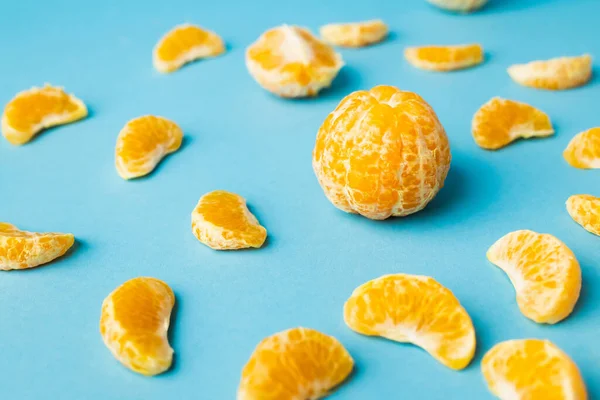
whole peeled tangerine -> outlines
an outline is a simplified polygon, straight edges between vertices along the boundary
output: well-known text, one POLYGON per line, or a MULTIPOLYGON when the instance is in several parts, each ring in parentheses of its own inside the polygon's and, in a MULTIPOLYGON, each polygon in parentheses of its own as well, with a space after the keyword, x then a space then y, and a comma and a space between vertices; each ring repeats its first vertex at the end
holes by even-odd
POLYGON ((389 86, 378 86, 368 91, 357 91, 345 97, 334 111, 329 114, 319 130, 313 152, 313 169, 328 199, 338 208, 346 212, 360 214, 371 219, 382 220, 392 216, 405 216, 422 210, 442 188, 450 167, 451 157, 447 136, 434 111, 419 95, 389 86))

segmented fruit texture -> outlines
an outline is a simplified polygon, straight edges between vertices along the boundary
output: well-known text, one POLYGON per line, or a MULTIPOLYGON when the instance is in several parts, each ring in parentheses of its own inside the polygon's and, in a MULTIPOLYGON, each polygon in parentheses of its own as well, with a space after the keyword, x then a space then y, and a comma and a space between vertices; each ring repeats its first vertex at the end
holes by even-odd
POLYGON ((591 55, 586 55, 575 57, 563 57, 540 61, 535 61, 525 64, 520 64, 514 65, 508 68, 508 73, 513 80, 519 84, 525 86, 539 89, 554 90, 564 90, 584 85, 590 80, 592 73, 592 60, 591 55))
POLYGON ((388 27, 382 20, 372 20, 370 21, 348 23, 334 23, 323 26, 320 30, 320 34, 324 41, 332 45, 338 46, 355 48, 368 46, 380 42, 385 39, 388 33, 388 27))
POLYGON ((167 335, 170 322, 170 315, 175 302, 175 298, 172 289, 164 282, 155 278, 143 277, 138 277, 125 282, 109 295, 103 302, 100 323, 100 331, 104 342, 116 359, 128 368, 143 375, 156 375, 168 370, 172 362, 173 350, 169 344, 167 335))
POLYGON ((46 85, 42 88, 36 87, 18 93, 5 107, 1 122, 3 136, 13 145, 21 145, 28 142, 37 134, 43 130, 52 127, 65 124, 79 120, 87 116, 87 109, 84 103, 73 95, 65 92, 62 88, 46 85))
POLYGON ((466 45, 440 46, 430 46, 410 47, 405 50, 404 54, 407 61, 414 66, 421 69, 435 71, 450 71, 463 69, 472 67, 483 62, 484 56, 483 48, 478 44, 468 44, 466 45))
POLYGON ((596 235, 600 236, 600 198, 589 195, 573 195, 567 200, 566 205, 568 213, 573 219, 575 221, 588 231, 596 235))
POLYGON ((238 400, 272 400, 295 399, 299 400, 323 398, 346 379, 352 371, 354 362, 351 356, 337 339, 312 329, 304 328, 295 328, 278 333, 266 338, 257 346, 249 360, 243 369, 237 397, 238 400))
POLYGON ((578 262, 571 250, 563 243, 554 236, 547 234, 541 234, 527 230, 521 230, 507 234, 491 246, 487 253, 488 260, 504 271, 508 276, 515 289, 517 302, 520 310, 527 317, 538 323, 555 324, 570 315, 579 297, 581 286, 581 270, 578 262))
POLYGON ((356 288, 344 306, 344 320, 351 329, 364 335, 379 336, 398 342, 409 342, 422 348, 443 364, 453 369, 463 369, 468 365, 474 354, 476 344, 474 327, 469 316, 452 292, 430 277, 404 274, 397 274, 384 276, 366 283, 356 288))
POLYGON ((449 169, 451 159, 449 143, 445 131, 432 108, 418 94, 402 91, 390 86, 378 86, 368 91, 359 91, 348 95, 326 119, 319 130, 313 152, 313 169, 328 199, 338 208, 346 212, 361 214, 367 218, 380 220, 393 216, 405 216, 423 209, 434 197, 443 185, 449 169))
POLYGON ((525 139, 537 137, 546 137, 554 134, 554 129, 548 115, 536 108, 524 103, 495 97, 483 105, 475 114, 472 121, 472 134, 476 144, 485 149, 494 150, 504 147, 518 139, 525 139))
POLYGON ((575 136, 569 143, 563 154, 566 161, 573 167, 583 169, 600 169, 600 127, 596 127, 580 133, 575 136))
POLYGON ((431 3, 441 8, 452 11, 465 12, 470 12, 476 10, 480 8, 488 2, 488 0, 426 0, 431 3))
POLYGON ((19 230, 16 226, 4 222, 0 222, 0 270, 15 270, 32 268, 44 264, 48 263, 63 255, 71 248, 74 243, 74 237, 72 234, 60 233, 36 233, 19 230))
POLYGON ((561 350, 548 340, 528 339, 522 340, 511 340, 499 343, 486 353, 482 360, 482 372, 490 390, 498 399, 507 400, 539 399, 548 400, 587 400, 586 388, 580 373, 575 363, 561 350))

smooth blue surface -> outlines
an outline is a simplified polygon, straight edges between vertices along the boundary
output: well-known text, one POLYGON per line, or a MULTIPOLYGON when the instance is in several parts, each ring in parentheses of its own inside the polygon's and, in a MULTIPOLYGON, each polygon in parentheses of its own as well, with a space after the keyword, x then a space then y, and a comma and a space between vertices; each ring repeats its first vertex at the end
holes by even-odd
POLYGON ((73 232, 79 241, 69 255, 40 269, 0 274, 0 399, 234 399, 241 370, 256 344, 264 337, 292 326, 310 326, 337 337, 356 359, 356 373, 331 399, 490 399, 479 369, 482 356, 494 343, 511 338, 549 338, 566 351, 579 364, 592 397, 600 397, 598 332, 600 328, 600 240, 572 222, 563 204, 572 193, 600 194, 600 172, 576 170, 565 163, 560 153, 574 134, 599 124, 600 85, 597 78, 584 88, 563 92, 544 92, 517 86, 504 71, 512 63, 588 52, 600 59, 600 3, 596 0, 491 0, 487 9, 469 16, 444 13, 422 1, 273 0, 229 2, 186 1, 94 2, 29 0, 2 3, 0 14, 0 104, 5 104, 17 91, 46 82, 62 85, 85 101, 92 113, 87 120, 45 132, 21 148, 0 140, 0 219, 28 230, 73 232), (311 169, 311 153, 318 126, 346 93, 378 84, 390 84, 420 93, 436 110, 451 139, 453 163, 445 188, 425 211, 407 218, 376 222, 338 211, 325 198, 311 169), (447 369, 416 347, 360 336, 344 326, 341 307, 354 288, 369 279, 395 272, 431 275, 452 290, 474 319, 479 347, 471 365, 461 373, 447 369), (280 100, 261 89, 246 73, 243 50, 265 29, 286 22, 316 29, 324 23, 365 19, 383 17, 394 32, 388 41, 372 48, 341 51, 347 64, 331 88, 314 100, 280 100), (554 327, 534 324, 519 313, 509 279, 484 259, 487 248, 504 233, 523 228, 555 234, 573 249, 583 268, 583 291, 573 316, 554 327), (155 378, 142 377, 122 367, 103 345, 98 330, 101 301, 124 280, 141 275, 162 278, 174 288, 178 303, 170 332, 177 359, 171 372, 155 378), (243 195, 270 234, 266 246, 258 251, 216 252, 199 243, 190 231, 190 214, 200 196, 213 189, 227 189, 243 195), (147 178, 126 183, 115 172, 113 151, 118 132, 129 119, 145 114, 161 114, 179 123, 186 135, 185 145, 147 178), (478 107, 494 95, 524 101, 545 110, 553 119, 557 133, 553 138, 520 142, 495 153, 477 148, 470 135, 471 117, 478 107), (159 37, 174 25, 188 21, 216 30, 228 42, 229 52, 217 59, 195 63, 167 76, 153 71, 150 51, 159 37), (435 74, 414 69, 403 60, 403 48, 413 44, 482 42, 488 54, 484 65, 461 73, 435 74))

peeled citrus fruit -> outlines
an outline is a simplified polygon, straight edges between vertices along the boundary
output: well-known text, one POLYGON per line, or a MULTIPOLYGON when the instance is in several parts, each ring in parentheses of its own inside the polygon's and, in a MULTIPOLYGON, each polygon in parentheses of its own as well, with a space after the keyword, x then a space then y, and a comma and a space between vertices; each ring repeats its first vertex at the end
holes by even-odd
POLYGON ((566 161, 573 167, 584 169, 600 169, 600 127, 596 127, 580 133, 575 136, 569 143, 563 154, 566 161))
POLYGON ((225 46, 223 41, 220 36, 213 32, 191 24, 183 24, 175 27, 163 36, 155 46, 153 54, 153 62, 156 69, 161 72, 166 73, 177 70, 187 63, 199 59, 217 56, 225 52, 225 46))
POLYGON ((347 47, 364 47, 382 41, 388 35, 388 27, 382 20, 371 20, 369 21, 346 23, 338 23, 328 24, 320 28, 320 34, 324 41, 332 45, 347 47))
POLYGON ((315 95, 322 89, 329 86, 343 65, 342 58, 334 49, 311 34, 307 29, 295 26, 284 25, 269 30, 262 34, 259 39, 249 46, 246 52, 246 65, 253 78, 264 88, 275 94, 284 97, 302 97, 315 95))
POLYGON ((539 89, 554 90, 562 90, 582 86, 590 80, 592 72, 592 60, 591 55, 586 55, 575 57, 563 57, 540 61, 535 61, 525 64, 520 64, 514 65, 508 68, 508 73, 513 80, 519 84, 525 86, 539 89))
POLYGON ((248 248, 260 248, 266 240, 267 232, 265 228, 261 226, 256 218, 248 209, 244 198, 236 194, 221 190, 217 190, 203 195, 199 200, 192 214, 192 230, 197 239, 204 244, 216 250, 226 250, 248 248))
POLYGON ((12 270, 32 268, 49 262, 63 255, 71 248, 74 243, 74 237, 72 234, 60 233, 36 233, 19 230, 16 226, 4 222, 0 222, 0 270, 12 270))
POLYGON ((482 372, 490 390, 498 399, 507 400, 587 400, 587 395, 585 385, 576 364, 562 351, 549 340, 529 339, 521 340, 511 340, 499 343, 486 353, 482 360, 482 372))
POLYGON ((383 337, 394 341, 411 343, 422 348, 444 365, 453 369, 464 369, 473 357, 476 345, 475 332, 471 319, 452 292, 430 277, 406 274, 385 275, 357 287, 344 305, 344 320, 352 330, 365 335, 383 337))
POLYGON ((517 302, 520 310, 528 318, 539 323, 554 324, 566 318, 572 311, 579 297, 581 286, 581 270, 578 262, 571 250, 562 242, 552 235, 546 234, 541 234, 528 230, 519 230, 508 234, 501 238, 488 249, 487 256, 488 260, 504 271, 508 276, 515 289, 517 302))
POLYGON ((352 371, 354 362, 350 355, 337 339, 312 329, 298 327, 277 333, 261 341, 255 349, 249 360, 243 369, 237 396, 237 400, 311 400, 323 398, 333 389, 344 381, 352 371))
POLYGON ((494 150, 501 148, 520 138, 545 137, 553 135, 554 131, 552 124, 548 115, 536 108, 524 103, 495 97, 483 105, 475 114, 472 121, 472 134, 476 144, 485 149, 494 150))
POLYGON ((438 46, 432 46, 410 47, 405 50, 404 54, 407 61, 414 66, 421 69, 435 71, 450 71, 468 68, 482 63, 484 55, 482 47, 478 44, 470 44, 466 45, 438 46))
POLYGON ((405 216, 423 209, 434 197, 443 185, 449 169, 451 158, 447 136, 433 109, 417 94, 400 90, 391 86, 378 86, 368 91, 357 91, 345 97, 333 112, 328 115, 318 132, 313 153, 313 169, 328 199, 338 208, 346 212, 358 213, 368 218, 381 220, 393 216, 405 216))
POLYGON ((567 211, 574 220, 588 231, 599 236, 600 236, 600 198, 589 195, 572 195, 566 202, 567 211))
POLYGON ((164 282, 155 278, 145 277, 139 277, 127 281, 112 292, 103 302, 100 323, 100 331, 104 342, 116 359, 130 369, 144 375, 156 375, 168 370, 172 362, 173 350, 169 344, 167 334, 170 322, 170 315, 175 302, 175 298, 172 289, 164 282))
POLYGON ((487 3, 488 0, 426 0, 431 3, 441 8, 453 11, 468 12, 473 11, 480 8, 487 3))
POLYGON ((5 107, 1 122, 2 132, 5 138, 13 145, 21 145, 27 143, 37 134, 43 130, 51 127, 65 124, 79 120, 87 116, 87 109, 84 103, 73 95, 65 92, 62 88, 45 85, 43 88, 35 87, 18 93, 5 107))
POLYGON ((130 120, 123 128, 118 135, 115 154, 117 171, 123 179, 130 179, 140 177, 149 174, 165 156, 178 150, 182 143, 183 133, 180 127, 174 122, 162 117, 147 115, 130 120))

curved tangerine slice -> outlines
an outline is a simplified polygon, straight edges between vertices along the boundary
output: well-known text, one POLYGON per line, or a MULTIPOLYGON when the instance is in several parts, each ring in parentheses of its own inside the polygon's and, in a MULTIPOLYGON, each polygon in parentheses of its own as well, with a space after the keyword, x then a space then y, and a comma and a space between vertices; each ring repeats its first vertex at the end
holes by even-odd
POLYGON ((486 353, 482 360, 482 372, 490 390, 495 396, 503 400, 529 399, 558 400, 570 399, 577 400, 587 400, 586 388, 580 373, 575 363, 567 355, 551 342, 547 340, 529 339, 511 340, 499 343, 486 353))
POLYGON ((478 44, 467 44, 465 45, 439 46, 432 46, 410 47, 405 50, 404 54, 407 61, 414 66, 421 69, 435 71, 450 71, 463 69, 472 67, 483 62, 484 55, 482 46, 478 44))
POLYGON ((545 137, 552 135, 554 132, 550 119, 547 114, 536 108, 524 103, 495 97, 486 103, 475 113, 472 123, 472 133, 475 141, 480 147, 490 150, 495 150, 503 147, 520 138, 545 137))
POLYGON ((46 85, 42 88, 36 87, 18 93, 6 106, 1 120, 2 132, 5 138, 13 145, 21 145, 27 143, 37 134, 43 130, 51 127, 65 124, 79 120, 87 116, 88 111, 84 103, 73 95, 65 92, 62 88, 46 85))
POLYGON ((147 115, 130 120, 119 133, 116 146, 116 170, 123 179, 130 179, 140 177, 149 174, 165 156, 178 150, 182 143, 183 133, 180 127, 174 122, 162 117, 147 115))
POLYGON ((364 335, 379 336, 398 342, 407 342, 421 347, 437 360, 447 367, 458 370, 466 367, 473 357, 476 345, 475 332, 471 319, 452 292, 430 277, 405 274, 397 274, 383 276, 357 287, 344 305, 344 320, 351 329, 364 335))
POLYGON ((329 86, 343 65, 342 57, 330 46, 313 36, 307 29, 295 26, 284 25, 269 30, 262 34, 259 39, 249 46, 246 52, 246 65, 253 78, 264 88, 275 94, 284 97, 302 97, 315 95, 322 89, 329 86))
POLYGON ((566 318, 572 311, 579 297, 581 286, 581 272, 579 264, 571 250, 562 242, 552 235, 542 234, 527 230, 519 230, 508 234, 501 238, 488 249, 487 256, 488 260, 504 271, 508 276, 515 289, 518 307, 525 316, 538 323, 554 324, 566 318))
POLYGON ((237 400, 250 400, 317 399, 322 398, 329 394, 331 390, 343 382, 352 371, 354 362, 350 355, 340 342, 333 337, 312 329, 299 327, 280 332, 264 339, 256 348, 242 371, 242 376, 237 396, 237 400))
POLYGON ((535 61, 525 64, 519 64, 509 67, 507 71, 511 78, 517 83, 524 86, 540 89, 553 90, 564 90, 584 85, 590 80, 592 72, 592 60, 591 56, 586 54, 578 57, 563 57, 542 61, 535 61))
POLYGON ((191 24, 183 24, 175 27, 163 36, 156 45, 153 52, 153 63, 155 68, 160 72, 167 73, 180 69, 183 65, 192 61, 199 59, 217 56, 225 52, 225 46, 223 41, 220 36, 213 32, 191 24))
POLYGON ((583 169, 600 169, 600 127, 596 127, 580 133, 575 136, 569 143, 563 154, 566 161, 573 167, 583 169))
POLYGON ((427 0, 431 3, 441 8, 452 11, 467 12, 473 11, 478 9, 487 3, 488 0, 427 0))
POLYGON ((244 198, 236 194, 220 190, 203 194, 192 213, 192 231, 199 241, 216 250, 226 250, 248 248, 260 248, 266 239, 267 233, 266 229, 260 225, 257 219, 248 209, 244 198))
POLYGON ((63 255, 71 248, 74 243, 74 237, 72 234, 60 233, 36 233, 19 230, 16 226, 4 222, 0 222, 0 270, 11 270, 32 268, 49 262, 63 255))
POLYGON ((320 28, 320 34, 324 41, 333 45, 345 47, 363 47, 383 41, 388 33, 388 26, 381 20, 372 20, 368 21, 349 23, 338 23, 328 24, 320 28))
POLYGON ((596 235, 600 236, 600 198, 589 195, 572 195, 566 202, 567 211, 574 221, 581 225, 586 230, 596 235))
POLYGON ((130 369, 141 374, 150 376, 159 374, 169 369, 172 362, 173 350, 169 344, 167 336, 170 320, 171 311, 176 301, 172 289, 164 282, 155 278, 145 277, 139 277, 127 281, 112 292, 103 302, 100 323, 100 332, 105 344, 117 360, 130 369))

